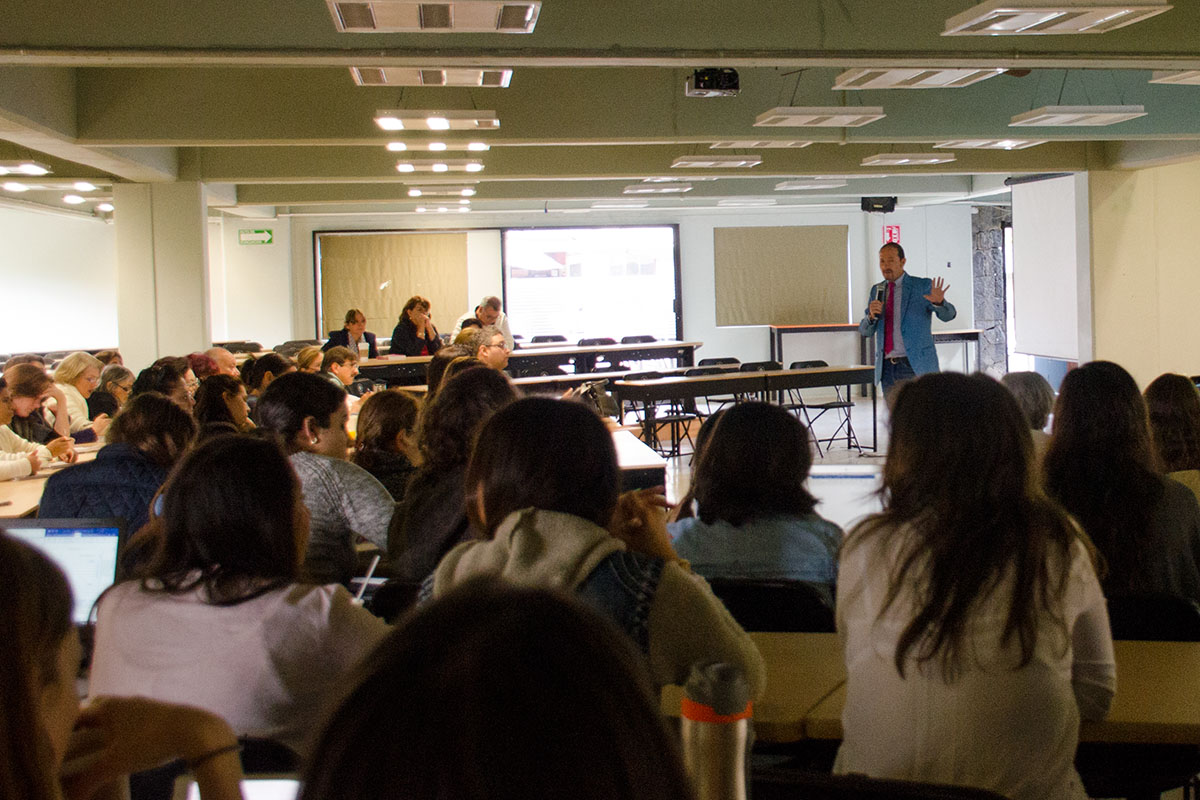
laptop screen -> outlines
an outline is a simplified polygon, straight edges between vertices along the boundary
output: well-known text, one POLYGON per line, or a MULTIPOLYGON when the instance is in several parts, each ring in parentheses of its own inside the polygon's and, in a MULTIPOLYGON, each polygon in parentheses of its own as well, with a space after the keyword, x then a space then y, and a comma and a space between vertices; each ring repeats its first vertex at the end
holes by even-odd
POLYGON ((39 549, 54 561, 66 574, 74 597, 74 621, 79 625, 87 622, 93 605, 100 594, 114 582, 121 535, 121 521, 114 519, 0 519, 0 527, 13 537, 24 541, 39 549))

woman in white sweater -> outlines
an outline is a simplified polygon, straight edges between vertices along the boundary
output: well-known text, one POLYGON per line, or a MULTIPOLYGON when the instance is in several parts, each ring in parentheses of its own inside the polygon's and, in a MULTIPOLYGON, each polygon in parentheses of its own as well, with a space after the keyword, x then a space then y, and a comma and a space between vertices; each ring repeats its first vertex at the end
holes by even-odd
MULTIPOLYGON (((59 363, 54 373, 54 381, 66 399, 70 433, 78 442, 93 441, 102 438, 111 420, 108 414, 99 414, 94 421, 89 418, 87 399, 99 384, 101 370, 103 366, 100 361, 90 354, 81 351, 70 354, 59 363)), ((56 408, 54 414, 62 414, 62 409, 56 408)))
POLYGON ((843 643, 848 677, 843 723, 844 737, 834 771, 986 788, 1018 800, 1087 797, 1073 764, 1081 719, 1103 719, 1115 689, 1115 670, 1106 607, 1092 562, 1092 550, 1077 524, 1039 489, 1032 472, 1032 440, 1013 398, 999 383, 983 375, 934 374, 904 385, 897 394, 883 482, 884 510, 853 529, 842 549, 837 589, 837 628, 843 643))

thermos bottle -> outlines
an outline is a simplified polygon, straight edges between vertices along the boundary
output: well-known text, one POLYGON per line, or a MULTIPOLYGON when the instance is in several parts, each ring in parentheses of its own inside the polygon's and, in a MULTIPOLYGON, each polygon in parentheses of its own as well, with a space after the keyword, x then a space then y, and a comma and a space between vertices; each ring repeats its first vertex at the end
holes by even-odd
POLYGON ((698 800, 747 800, 748 760, 753 738, 751 722, 752 710, 747 682, 738 667, 725 663, 694 664, 685 685, 681 708, 681 738, 685 766, 692 779, 698 800))

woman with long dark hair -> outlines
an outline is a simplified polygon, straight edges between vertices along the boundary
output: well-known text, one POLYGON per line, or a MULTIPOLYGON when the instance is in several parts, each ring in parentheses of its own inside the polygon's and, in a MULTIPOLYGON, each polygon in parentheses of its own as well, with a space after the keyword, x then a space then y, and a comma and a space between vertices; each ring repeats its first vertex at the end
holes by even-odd
POLYGON ((1009 392, 988 376, 936 372, 901 386, 897 392, 882 490, 884 510, 854 528, 842 548, 837 590, 837 628, 842 638, 848 677, 843 718, 844 737, 835 772, 975 786, 1021 800, 1087 797, 1073 764, 1081 719, 1102 719, 1113 696, 1115 669, 1106 608, 1085 536, 1062 508, 1042 494, 1034 475, 1030 431, 1009 392))
POLYGON ((326 700, 350 667, 388 631, 384 623, 357 605, 342 586, 301 583, 300 571, 308 539, 308 519, 297 479, 279 445, 266 439, 229 435, 211 439, 190 453, 173 474, 164 492, 164 505, 148 558, 135 569, 134 578, 110 588, 99 600, 91 690, 103 694, 136 694, 202 708, 223 716, 239 735, 272 739, 302 753, 326 700))
POLYGON ((364 400, 358 417, 352 462, 366 470, 379 480, 397 502, 403 499, 408 482, 416 469, 414 461, 418 460, 415 433, 419 408, 417 401, 411 394, 397 389, 392 389, 373 393, 364 400))
POLYGON ((254 429, 255 425, 249 418, 249 410, 246 387, 239 378, 217 373, 202 379, 199 387, 196 392, 194 416, 202 429, 225 429, 229 432, 247 432, 254 429))
POLYGON ((440 337, 432 321, 430 313, 431 304, 425 297, 413 296, 405 304, 392 334, 389 353, 395 355, 411 356, 434 355, 442 344, 440 337))
POLYGON ((1143 392, 1148 408, 1151 432, 1161 469, 1168 476, 1184 484, 1200 497, 1200 392, 1190 379, 1182 375, 1170 373, 1157 377, 1143 392))
POLYGON ((1132 376, 1117 364, 1098 360, 1068 372, 1060 388, 1050 445, 1043 462, 1046 490, 1078 519, 1106 562, 1105 593, 1168 593, 1200 601, 1200 507, 1194 494, 1183 485, 1161 475, 1150 432, 1146 404, 1132 376))

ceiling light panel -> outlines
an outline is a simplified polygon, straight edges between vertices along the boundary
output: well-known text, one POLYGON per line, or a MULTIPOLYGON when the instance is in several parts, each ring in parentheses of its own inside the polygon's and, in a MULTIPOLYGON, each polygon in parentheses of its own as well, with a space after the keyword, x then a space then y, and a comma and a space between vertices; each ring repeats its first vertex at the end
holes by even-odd
POLYGON ((677 194, 689 192, 694 188, 690 183, 642 183, 626 186, 623 191, 624 194, 677 194))
POLYGON ((1047 106, 1013 116, 1009 126, 1035 126, 1056 127, 1079 126, 1106 126, 1146 116, 1144 106, 1135 105, 1131 106, 1047 106))
POLYGON ((845 71, 836 77, 832 89, 839 90, 953 88, 964 87, 1001 74, 1004 70, 1000 69, 947 69, 931 68, 927 69, 905 68, 863 68, 845 71))
POLYGON ((367 2, 341 2, 326 0, 337 31, 349 33, 530 33, 534 30, 540 11, 541 2, 498 2, 494 0, 455 0, 451 2, 432 3, 412 2, 408 0, 371 0, 367 2))
POLYGON ((758 115, 754 124, 757 127, 859 127, 886 117, 882 107, 778 107, 758 115))
POLYGON ((643 201, 601 201, 593 202, 590 207, 594 209, 637 209, 649 207, 649 201, 641 200, 643 201))
POLYGON ((27 160, 14 160, 0 161, 0 176, 9 175, 42 176, 52 173, 52 169, 47 165, 34 161, 26 159, 27 160))
POLYGON ((967 36, 1036 35, 1102 33, 1147 19, 1173 7, 1164 2, 1131 4, 1116 3, 1111 0, 1060 0, 1054 3, 1043 0, 989 0, 946 20, 943 36, 967 36))
POLYGON ((694 168, 701 169, 724 168, 744 168, 753 167, 761 164, 762 159, 756 155, 738 156, 714 156, 698 155, 696 156, 681 156, 675 159, 671 166, 673 168, 694 168))
POLYGON ((1014 138, 1010 139, 989 139, 955 140, 936 143, 932 147, 944 149, 983 149, 1012 151, 1026 149, 1046 143, 1046 140, 1020 139, 1014 138))
POLYGON ((478 172, 483 170, 484 166, 481 161, 472 159, 430 159, 428 160, 408 160, 397 163, 397 170, 404 173, 419 172, 478 172))
POLYGON ((812 190, 830 189, 844 187, 848 185, 847 181, 840 181, 830 180, 826 181, 818 180, 791 180, 779 182, 775 186, 775 191, 812 190))
POLYGON ((939 153, 883 153, 864 158, 861 162, 861 166, 907 166, 940 164, 953 162, 957 159, 953 154, 939 153))
POLYGON ((1166 84, 1200 85, 1200 70, 1186 70, 1184 71, 1154 71, 1149 83, 1166 84))
POLYGON ((473 69, 447 68, 443 69, 380 67, 350 67, 351 75, 356 84, 362 86, 427 86, 505 88, 509 86, 512 75, 512 69, 473 69))
POLYGON ((477 192, 476 187, 468 185, 429 185, 427 186, 411 186, 408 190, 408 196, 413 197, 431 196, 448 197, 473 197, 477 192))
POLYGON ((454 141, 438 142, 389 142, 385 148, 391 152, 433 152, 456 151, 483 152, 490 150, 490 146, 483 142, 454 141))
POLYGON ((381 129, 389 131, 407 130, 494 130, 499 128, 499 121, 495 111, 449 111, 392 109, 377 111, 374 118, 376 123, 381 129))
POLYGON ((814 143, 812 141, 798 140, 737 140, 716 142, 710 144, 710 149, 773 149, 792 148, 797 149, 806 147, 814 143))
POLYGON ((646 177, 642 179, 642 183, 671 183, 680 182, 685 180, 691 182, 709 182, 721 179, 715 176, 703 176, 699 175, 683 177, 685 176, 673 175, 675 176, 660 176, 646 177))
POLYGON ((762 199, 749 198, 741 199, 726 198, 718 201, 717 205, 721 207, 743 207, 747 208, 756 207, 768 207, 776 205, 776 200, 772 198, 762 199))

